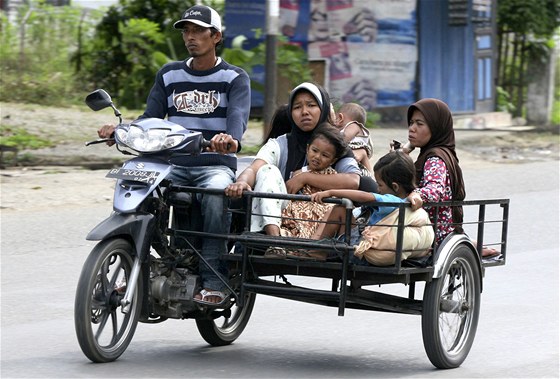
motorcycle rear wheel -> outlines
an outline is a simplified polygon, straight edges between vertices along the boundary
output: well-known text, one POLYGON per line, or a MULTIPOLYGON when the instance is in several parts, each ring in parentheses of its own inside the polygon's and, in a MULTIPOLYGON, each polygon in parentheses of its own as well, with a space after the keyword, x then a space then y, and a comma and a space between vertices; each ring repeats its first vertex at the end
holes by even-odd
POLYGON ((92 361, 98 363, 110 362, 116 360, 127 348, 135 332, 141 308, 142 290, 142 279, 140 275, 134 296, 128 313, 122 313, 120 302, 124 296, 133 265, 133 247, 127 240, 119 238, 100 242, 94 247, 83 266, 76 291, 74 315, 75 328, 79 344, 84 354, 92 361))
POLYGON ((215 318, 204 318, 196 320, 196 324, 200 334, 206 342, 213 346, 225 346, 230 344, 236 340, 241 334, 247 325, 253 309, 256 297, 256 293, 248 293, 245 297, 244 305, 241 307, 235 304, 228 310, 222 313, 221 317, 215 318))

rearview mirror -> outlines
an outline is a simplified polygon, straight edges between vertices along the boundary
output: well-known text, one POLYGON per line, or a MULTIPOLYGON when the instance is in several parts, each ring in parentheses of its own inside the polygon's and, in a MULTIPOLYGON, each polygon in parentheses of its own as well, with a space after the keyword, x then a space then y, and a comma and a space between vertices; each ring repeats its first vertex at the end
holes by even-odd
POLYGON ((86 104, 94 111, 98 111, 105 108, 112 106, 112 101, 111 97, 104 89, 98 89, 88 94, 85 100, 86 104))

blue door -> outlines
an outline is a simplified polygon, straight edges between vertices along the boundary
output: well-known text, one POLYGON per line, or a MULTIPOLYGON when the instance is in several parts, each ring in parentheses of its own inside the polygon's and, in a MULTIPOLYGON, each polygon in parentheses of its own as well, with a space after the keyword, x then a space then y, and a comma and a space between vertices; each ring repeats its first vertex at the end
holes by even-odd
POLYGON ((419 48, 419 79, 418 98, 433 97, 441 99, 447 103, 454 113, 467 113, 492 111, 494 102, 493 77, 494 69, 492 19, 485 16, 492 14, 492 0, 469 0, 418 0, 419 48))

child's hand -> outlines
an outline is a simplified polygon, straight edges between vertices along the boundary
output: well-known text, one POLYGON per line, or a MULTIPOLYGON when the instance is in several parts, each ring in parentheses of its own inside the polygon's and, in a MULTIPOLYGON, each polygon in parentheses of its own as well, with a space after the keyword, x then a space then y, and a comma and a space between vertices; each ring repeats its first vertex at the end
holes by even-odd
POLYGON ((407 199, 411 204, 411 209, 414 211, 422 207, 423 203, 423 202, 420 196, 417 192, 412 192, 408 195, 407 199))
POLYGON ((321 201, 325 198, 331 197, 329 193, 329 191, 321 191, 311 195, 311 200, 320 204, 323 204, 323 201, 321 201))

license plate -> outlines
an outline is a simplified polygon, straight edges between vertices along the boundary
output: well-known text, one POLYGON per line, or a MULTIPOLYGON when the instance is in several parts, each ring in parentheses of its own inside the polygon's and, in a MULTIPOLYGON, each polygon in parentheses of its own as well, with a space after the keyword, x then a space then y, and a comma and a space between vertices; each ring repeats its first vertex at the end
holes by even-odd
POLYGON ((156 171, 149 171, 133 169, 120 168, 118 169, 112 169, 107 173, 106 177, 111 178, 141 182, 151 184, 155 182, 160 173, 156 171))

